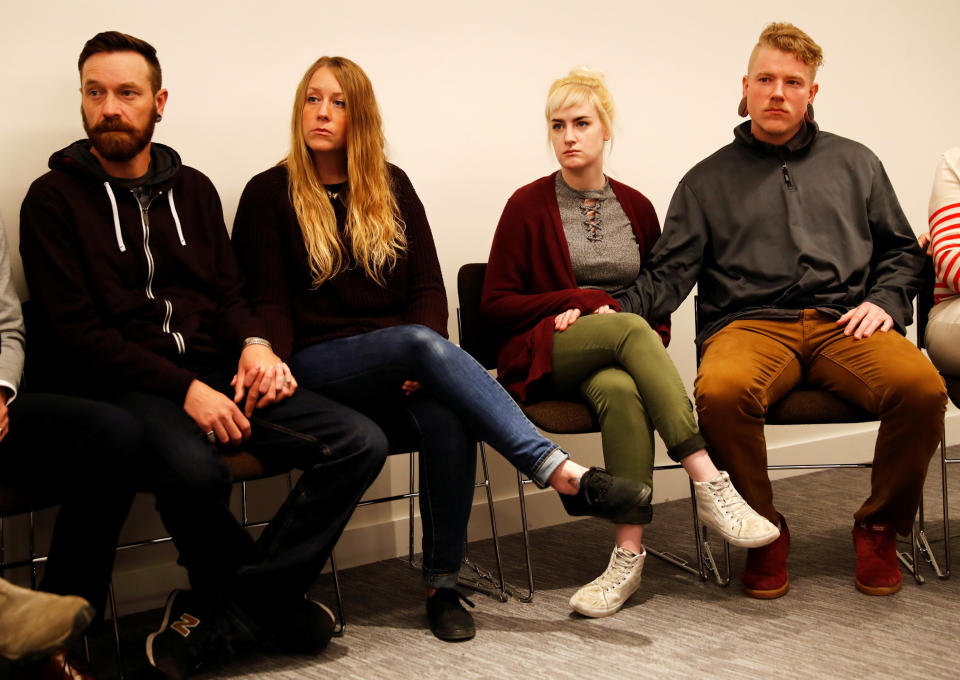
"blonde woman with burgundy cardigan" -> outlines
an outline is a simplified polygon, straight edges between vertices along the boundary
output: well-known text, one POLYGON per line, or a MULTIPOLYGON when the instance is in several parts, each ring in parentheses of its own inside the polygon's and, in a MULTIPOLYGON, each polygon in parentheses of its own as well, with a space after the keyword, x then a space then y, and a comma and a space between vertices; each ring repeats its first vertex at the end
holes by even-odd
MULTIPOLYGON (((671 334, 668 319, 649 322, 634 314, 621 313, 613 294, 636 280, 645 254, 661 234, 653 206, 640 192, 603 175, 603 153, 612 134, 613 102, 599 72, 578 68, 551 85, 546 111, 550 140, 561 170, 518 189, 505 207, 495 235, 484 284, 482 315, 501 340, 498 358, 499 380, 521 401, 555 395, 581 397, 596 411, 600 422, 605 466, 613 473, 651 486, 654 451, 653 430, 665 441, 669 457, 682 464, 695 483, 700 517, 735 545, 750 547, 768 544, 780 536, 777 528, 746 505, 729 481, 711 462, 682 382, 664 348, 671 334)), ((605 573, 573 594, 570 605, 581 614, 596 617, 614 614, 639 586, 645 553, 641 540, 648 517, 637 520, 611 518, 616 526, 616 544, 605 573)))

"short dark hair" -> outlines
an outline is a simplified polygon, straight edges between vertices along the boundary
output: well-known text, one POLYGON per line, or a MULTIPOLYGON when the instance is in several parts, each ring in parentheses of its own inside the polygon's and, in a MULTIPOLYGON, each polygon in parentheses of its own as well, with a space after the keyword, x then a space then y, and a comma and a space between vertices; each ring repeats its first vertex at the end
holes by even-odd
POLYGON ((150 67, 151 88, 154 94, 160 90, 162 83, 162 72, 155 48, 144 40, 135 37, 118 31, 106 31, 97 34, 85 43, 78 60, 78 68, 82 78, 82 68, 87 59, 96 54, 130 51, 138 53, 144 57, 150 67))

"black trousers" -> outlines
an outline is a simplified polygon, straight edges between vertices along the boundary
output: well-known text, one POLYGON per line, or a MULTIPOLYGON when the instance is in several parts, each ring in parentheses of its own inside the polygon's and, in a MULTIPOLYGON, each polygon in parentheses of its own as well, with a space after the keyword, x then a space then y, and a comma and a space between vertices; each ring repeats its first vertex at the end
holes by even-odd
MULTIPOLYGON (((139 393, 121 394, 114 402, 143 423, 148 441, 150 466, 146 471, 146 484, 156 497, 156 506, 179 551, 179 562, 187 569, 192 587, 200 596, 219 598, 243 594, 269 598, 302 597, 318 576, 362 494, 381 470, 388 449, 385 434, 367 417, 324 397, 300 388, 292 397, 255 412, 251 420, 252 436, 240 447, 258 458, 272 474, 300 468, 304 474, 256 542, 230 512, 229 501, 232 484, 227 464, 217 455, 218 447, 207 442, 203 433, 181 406, 164 397, 139 393)), ((233 391, 225 371, 203 374, 200 380, 232 397, 233 391)))
POLYGON ((106 600, 118 536, 133 499, 135 471, 144 448, 144 432, 139 420, 126 411, 110 404, 61 395, 21 393, 9 407, 10 425, 8 434, 0 444, 0 474, 4 484, 62 505, 57 517, 45 572, 40 587, 48 592, 79 595, 85 598, 102 614, 106 600))

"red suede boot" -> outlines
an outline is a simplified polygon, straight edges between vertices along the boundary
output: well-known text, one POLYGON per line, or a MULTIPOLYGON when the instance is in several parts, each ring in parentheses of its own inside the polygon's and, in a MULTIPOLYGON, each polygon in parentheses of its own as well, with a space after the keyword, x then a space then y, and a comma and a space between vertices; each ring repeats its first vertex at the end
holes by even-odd
POLYGON ((790 540, 789 531, 784 517, 780 514, 780 536, 775 542, 762 547, 749 549, 745 567, 741 577, 746 594, 757 599, 773 599, 783 596, 789 588, 789 579, 787 569, 787 558, 790 540))
POLYGON ((881 596, 893 594, 900 590, 902 583, 902 576, 896 552, 896 533, 893 528, 881 527, 867 527, 855 524, 852 532, 857 558, 855 574, 855 584, 858 590, 868 595, 881 596))

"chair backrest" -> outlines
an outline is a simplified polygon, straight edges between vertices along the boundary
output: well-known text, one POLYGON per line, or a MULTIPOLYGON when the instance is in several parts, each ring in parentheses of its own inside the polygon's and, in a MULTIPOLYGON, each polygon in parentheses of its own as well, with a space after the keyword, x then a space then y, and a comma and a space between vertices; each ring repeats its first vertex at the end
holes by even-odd
POLYGON ((934 293, 936 278, 935 270, 933 264, 932 258, 928 258, 926 262, 923 274, 922 284, 917 297, 917 346, 922 349, 925 345, 924 343, 925 331, 927 324, 929 314, 934 304, 934 293))
POLYGON ((480 318, 480 307, 484 278, 487 265, 483 263, 468 263, 460 267, 458 274, 458 296, 459 300, 458 319, 461 348, 470 354, 485 368, 489 370, 496 368, 496 352, 495 345, 480 318))

